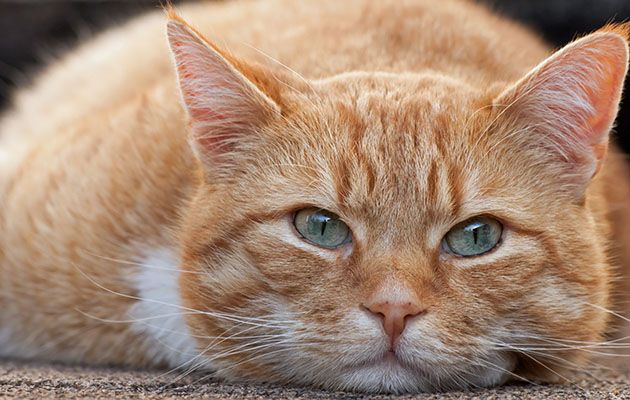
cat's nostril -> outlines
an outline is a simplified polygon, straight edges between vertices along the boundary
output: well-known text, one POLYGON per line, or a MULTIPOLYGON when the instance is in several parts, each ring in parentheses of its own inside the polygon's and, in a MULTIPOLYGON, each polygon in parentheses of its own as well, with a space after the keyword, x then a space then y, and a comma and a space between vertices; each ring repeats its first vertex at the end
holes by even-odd
POLYGON ((385 333, 390 337, 390 341, 392 348, 398 338, 404 330, 408 319, 421 314, 425 312, 425 309, 419 305, 411 302, 396 303, 387 301, 373 304, 363 304, 364 308, 371 313, 381 318, 385 333))

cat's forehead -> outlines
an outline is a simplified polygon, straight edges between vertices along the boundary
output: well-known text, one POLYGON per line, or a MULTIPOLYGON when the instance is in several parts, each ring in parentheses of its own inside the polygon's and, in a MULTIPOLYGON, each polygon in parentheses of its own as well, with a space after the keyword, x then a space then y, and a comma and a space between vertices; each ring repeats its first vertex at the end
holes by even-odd
POLYGON ((371 225, 370 230, 381 237, 391 236, 389 231, 416 231, 418 226, 437 226, 450 223, 459 215, 462 204, 472 199, 480 183, 478 169, 482 168, 471 150, 477 133, 481 131, 475 118, 481 96, 478 91, 453 79, 431 74, 381 74, 351 73, 317 82, 313 85, 317 95, 299 103, 301 108, 269 133, 271 142, 265 158, 261 161, 259 147, 255 156, 258 160, 252 167, 264 161, 264 167, 248 175, 247 189, 242 198, 251 198, 252 188, 260 192, 266 209, 292 209, 298 204, 315 206, 337 213, 345 219, 371 225))
POLYGON ((475 130, 471 118, 478 106, 479 93, 474 89, 454 79, 429 73, 423 74, 349 73, 315 83, 318 97, 313 99, 306 119, 310 122, 302 125, 298 135, 307 143, 293 147, 295 151, 290 160, 320 171, 319 177, 305 176, 304 184, 291 185, 301 188, 301 197, 312 187, 316 187, 307 202, 342 213, 361 213, 362 219, 374 213, 374 219, 406 219, 413 225, 424 214, 451 216, 457 213, 457 208, 467 190, 467 186, 460 161, 466 156, 466 150, 472 139, 466 132, 475 130), (402 217, 410 212, 415 218, 402 217))
POLYGON ((387 160, 381 167, 384 171, 390 166, 400 163, 428 165, 437 155, 443 159, 454 152, 459 152, 478 136, 480 110, 484 110, 484 97, 481 91, 453 78, 429 72, 420 74, 362 73, 355 72, 341 75, 321 82, 321 103, 316 109, 316 119, 324 119, 327 130, 332 130, 339 146, 349 146, 356 154, 363 153, 375 162, 387 160))
POLYGON ((474 104, 480 96, 480 92, 465 82, 449 76, 429 71, 419 73, 360 72, 346 73, 315 82, 316 94, 319 100, 351 103, 359 110, 369 107, 376 109, 396 109, 401 112, 400 106, 408 106, 410 112, 416 111, 414 107, 425 107, 425 113, 436 113, 446 109, 454 110, 458 108, 464 109, 474 104))
POLYGON ((318 97, 315 101, 317 118, 321 119, 340 136, 351 136, 351 140, 360 137, 362 141, 378 146, 382 150, 388 149, 392 155, 402 151, 401 157, 415 156, 421 157, 427 152, 419 151, 410 155, 401 143, 410 140, 429 146, 433 145, 438 141, 445 143, 470 139, 465 137, 475 130, 472 121, 478 110, 483 109, 483 93, 467 84, 454 78, 432 72, 399 74, 352 72, 317 82, 318 97))

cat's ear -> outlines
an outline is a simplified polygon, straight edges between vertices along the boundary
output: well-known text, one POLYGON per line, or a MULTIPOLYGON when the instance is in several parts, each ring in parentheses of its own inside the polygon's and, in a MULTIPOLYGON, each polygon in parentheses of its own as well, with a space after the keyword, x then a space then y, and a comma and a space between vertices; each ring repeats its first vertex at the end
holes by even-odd
POLYGON ((280 113, 280 106, 245 74, 254 75, 257 71, 232 57, 227 55, 205 39, 176 15, 172 14, 167 26, 168 39, 176 66, 179 85, 185 107, 188 113, 190 126, 196 152, 200 158, 212 168, 220 168, 223 164, 230 163, 231 151, 241 142, 256 134, 261 126, 280 113))
POLYGON ((541 145, 541 153, 548 153, 562 164, 560 171, 568 187, 573 187, 581 194, 590 180, 600 168, 607 150, 610 132, 617 114, 624 80, 628 65, 628 26, 621 25, 596 32, 575 41, 550 56, 519 81, 496 98, 493 104, 502 117, 510 118, 517 126, 529 128, 522 130, 541 145))

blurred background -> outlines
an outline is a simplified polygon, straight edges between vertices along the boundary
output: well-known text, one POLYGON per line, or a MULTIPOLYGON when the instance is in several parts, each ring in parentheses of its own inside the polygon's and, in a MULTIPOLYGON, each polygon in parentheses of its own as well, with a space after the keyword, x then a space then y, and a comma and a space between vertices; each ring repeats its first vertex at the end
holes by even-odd
MULTIPOLYGON (((164 1, 147 0, 0 0, 0 109, 7 104, 7 100, 14 87, 26 84, 39 68, 76 43, 87 38, 112 25, 117 24, 142 12, 159 8, 164 1)), ((553 45, 560 46, 578 35, 592 31, 609 22, 630 21, 630 0, 477 0, 487 3, 499 12, 522 22, 536 30, 553 45)), ((617 123, 617 142, 630 154, 630 84, 626 81, 627 99, 622 107, 617 123)))

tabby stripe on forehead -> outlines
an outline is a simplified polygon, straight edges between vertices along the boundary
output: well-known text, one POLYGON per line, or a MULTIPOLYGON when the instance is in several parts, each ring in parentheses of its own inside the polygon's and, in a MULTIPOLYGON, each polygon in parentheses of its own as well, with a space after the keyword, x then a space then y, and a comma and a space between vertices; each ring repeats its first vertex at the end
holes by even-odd
POLYGON ((463 183, 461 177, 460 170, 452 163, 448 163, 448 176, 449 192, 451 200, 450 203, 451 215, 458 215, 460 211, 461 205, 463 201, 463 196, 462 189, 463 183))
POLYGON ((350 176, 351 170, 349 166, 349 161, 344 158, 338 162, 336 166, 333 166, 334 170, 332 172, 333 181, 335 189, 337 196, 337 202, 341 205, 345 205, 351 189, 351 183, 350 176))
POLYGON ((373 166, 366 158, 362 158, 361 164, 364 170, 366 176, 367 184, 367 191, 368 195, 373 194, 375 188, 376 182, 376 175, 373 166))
POLYGON ((431 160, 431 161, 427 178, 427 197, 429 201, 429 204, 435 204, 437 200, 438 194, 439 179, 438 172, 438 162, 435 160, 431 160))
POLYGON ((339 203, 344 205, 351 190, 350 174, 352 164, 349 160, 356 160, 357 164, 363 171, 365 175, 365 182, 368 195, 372 193, 375 186, 376 176, 369 160, 365 154, 361 151, 366 127, 365 123, 356 110, 344 103, 337 103, 337 111, 344 124, 349 129, 348 142, 348 159, 344 162, 340 162, 340 170, 337 175, 344 175, 342 181, 335 183, 339 203))
POLYGON ((430 171, 428 180, 430 185, 430 198, 434 204, 439 204, 438 199, 439 195, 444 195, 449 197, 449 211, 451 215, 456 215, 459 211, 461 200, 461 190, 456 168, 449 160, 448 156, 450 153, 448 143, 445 143, 450 124, 447 114, 439 114, 434 118, 435 132, 432 136, 437 155, 432 162, 432 168, 430 171), (445 187, 441 188, 439 185, 442 175, 446 175, 445 187), (447 172, 443 174, 439 172, 447 172))
POLYGON ((428 198, 432 204, 440 204, 439 200, 441 196, 448 196, 449 212, 452 215, 456 215, 460 212, 461 204, 463 200, 462 185, 460 171, 454 163, 450 162, 446 155, 443 130, 439 128, 434 136, 433 134, 437 155, 431 162, 427 179, 427 194, 428 198), (444 187, 440 187, 443 180, 444 187))

